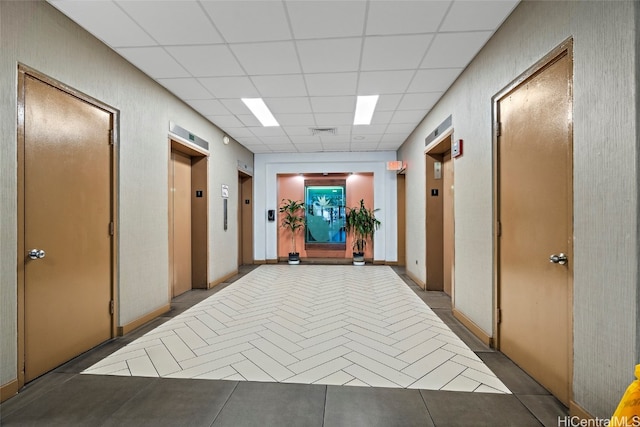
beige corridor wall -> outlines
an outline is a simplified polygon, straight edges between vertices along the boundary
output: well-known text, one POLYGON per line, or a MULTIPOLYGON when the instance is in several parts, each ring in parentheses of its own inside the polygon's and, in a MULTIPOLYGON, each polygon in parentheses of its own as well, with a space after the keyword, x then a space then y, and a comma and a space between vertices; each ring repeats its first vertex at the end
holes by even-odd
POLYGON ((16 286, 16 133, 17 65, 22 63, 120 110, 119 180, 119 270, 117 274, 119 283, 118 325, 125 325, 168 303, 168 133, 170 120, 210 142, 209 185, 211 192, 209 211, 209 265, 211 282, 234 272, 237 264, 237 229, 238 161, 253 166, 253 154, 235 142, 223 146, 221 131, 44 1, 0 1, 0 187, 1 191, 0 226, 0 386, 16 379, 17 354, 16 341, 17 293, 16 286), (220 190, 222 184, 230 185, 229 230, 223 230, 220 190))
MULTIPOLYGON (((574 38, 574 339, 573 401, 595 416, 609 417, 626 386, 632 379, 633 366, 640 361, 638 293, 638 80, 636 40, 638 29, 638 3, 630 1, 549 2, 523 1, 399 150, 398 158, 406 161, 407 200, 422 207, 425 199, 424 139, 449 115, 453 115, 454 139, 464 139, 464 155, 455 161, 455 306, 489 335, 493 335, 493 269, 492 128, 491 97, 570 36, 574 38)), ((407 271, 425 281, 425 219, 421 209, 407 209, 407 257, 407 271)))

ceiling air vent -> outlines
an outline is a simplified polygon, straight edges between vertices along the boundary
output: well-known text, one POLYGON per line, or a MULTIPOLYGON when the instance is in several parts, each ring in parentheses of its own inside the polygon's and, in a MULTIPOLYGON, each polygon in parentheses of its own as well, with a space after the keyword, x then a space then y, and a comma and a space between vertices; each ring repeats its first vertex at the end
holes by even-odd
POLYGON ((337 133, 337 129, 334 127, 324 127, 322 128, 310 128, 312 137, 313 136, 334 135, 338 134, 337 133))

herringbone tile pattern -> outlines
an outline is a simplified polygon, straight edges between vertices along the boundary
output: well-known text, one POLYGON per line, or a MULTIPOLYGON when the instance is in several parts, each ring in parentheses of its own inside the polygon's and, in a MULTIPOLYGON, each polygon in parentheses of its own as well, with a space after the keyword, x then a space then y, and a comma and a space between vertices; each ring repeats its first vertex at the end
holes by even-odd
POLYGON ((388 266, 355 267, 351 266, 290 265, 269 265, 258 268, 232 284, 84 371, 88 374, 182 378, 219 379, 249 381, 407 388, 504 393, 511 393, 482 361, 424 304, 388 266))

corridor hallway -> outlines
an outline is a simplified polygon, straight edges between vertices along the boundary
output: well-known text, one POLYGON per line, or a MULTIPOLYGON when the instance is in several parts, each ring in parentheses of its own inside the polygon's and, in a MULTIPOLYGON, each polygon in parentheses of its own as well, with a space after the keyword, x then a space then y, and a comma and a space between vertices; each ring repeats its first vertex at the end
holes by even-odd
POLYGON ((398 268, 371 265, 357 270, 349 266, 281 265, 243 267, 240 275, 208 291, 193 290, 172 300, 172 311, 124 337, 116 338, 30 383, 19 395, 0 405, 1 425, 165 425, 240 426, 251 425, 386 426, 390 425, 481 426, 556 426, 566 415, 566 408, 503 355, 483 345, 451 316, 450 299, 443 293, 422 291, 398 268))

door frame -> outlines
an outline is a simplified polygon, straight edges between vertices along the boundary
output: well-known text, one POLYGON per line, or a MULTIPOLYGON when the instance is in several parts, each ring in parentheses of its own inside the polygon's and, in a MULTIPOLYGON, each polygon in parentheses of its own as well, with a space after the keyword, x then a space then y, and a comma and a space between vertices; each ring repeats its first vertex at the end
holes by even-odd
POLYGON ((254 264, 253 249, 253 176, 245 171, 238 169, 238 257, 237 263, 238 267, 245 264, 245 253, 251 251, 250 264, 254 264), (247 200, 244 185, 248 182, 250 186, 250 194, 247 200), (248 210, 243 211, 245 200, 250 201, 248 210), (246 216, 244 212, 250 212, 246 216))
POLYGON ((111 324, 111 339, 116 335, 118 307, 119 308, 117 287, 119 228, 118 213, 118 172, 119 136, 119 110, 112 107, 90 96, 23 64, 18 63, 17 101, 17 255, 17 341, 18 361, 17 372, 18 388, 24 387, 25 383, 25 311, 26 307, 25 296, 25 267, 23 262, 25 251, 25 138, 24 130, 25 124, 25 78, 29 76, 109 113, 112 121, 111 143, 113 146, 110 164, 111 176, 111 217, 114 225, 111 246, 111 299, 112 303, 111 324))
MULTIPOLYGON (((437 264, 442 281, 442 287, 435 287, 429 283, 429 274, 428 267, 430 263, 428 259, 430 242, 435 240, 441 249, 443 248, 443 228, 443 190, 444 178, 442 174, 439 180, 433 179, 434 170, 429 165, 429 157, 442 163, 444 153, 451 150, 451 145, 453 138, 454 128, 451 126, 441 133, 439 137, 427 145, 424 150, 425 162, 425 261, 426 275, 425 290, 429 290, 444 291, 444 254, 439 260, 437 264), (439 192, 439 203, 435 208, 429 204, 430 193, 431 189, 437 189, 439 192), (429 227, 427 218, 433 213, 437 216, 438 228, 429 227)), ((453 296, 454 283, 452 281, 452 296, 451 294, 452 307, 455 307, 455 302, 453 296)), ((455 255, 455 237, 452 243, 452 250, 455 255)), ((455 236, 455 219, 453 222, 453 232, 455 236)))
MULTIPOLYGON (((208 187, 209 173, 208 169, 209 151, 198 146, 171 132, 168 137, 167 154, 167 172, 168 204, 172 201, 170 193, 173 184, 172 179, 172 150, 191 157, 191 177, 192 189, 198 188, 203 191, 202 200, 191 195, 192 271, 192 289, 208 289, 212 286, 209 277, 209 269, 208 265, 209 255, 209 194, 208 187)), ((172 298, 173 284, 173 257, 171 252, 173 235, 172 229, 173 221, 172 207, 168 205, 168 235, 169 254, 168 273, 169 282, 167 287, 169 302, 172 298)))
POLYGON ((400 171, 397 175, 396 181, 397 193, 397 265, 406 267, 407 264, 406 259, 406 176, 404 171, 400 171))
MULTIPOLYGON (((499 192, 499 172, 498 139, 500 134, 499 115, 498 105, 501 100, 535 75, 566 53, 569 59, 573 65, 573 38, 571 37, 565 40, 492 97, 492 158, 493 180, 493 233, 493 305, 494 309, 493 316, 493 346, 500 351, 500 279, 499 274, 500 242, 499 209, 500 205, 499 192)), ((568 317, 569 336, 573 337, 573 291, 574 287, 573 274, 569 274, 568 281, 568 300, 567 308, 572 311, 568 317)), ((569 400, 572 401, 573 395, 573 369, 574 361, 572 356, 574 346, 571 340, 569 355, 569 400)), ((572 152, 571 156, 573 160, 573 123, 571 119, 568 132, 571 143, 570 148, 572 152)), ((571 179, 570 186, 572 196, 569 201, 569 212, 573 217, 573 180, 571 179)), ((573 93, 573 71, 572 78, 569 84, 573 93)), ((569 239, 569 244, 572 245, 573 239, 569 239)), ((574 253, 572 247, 570 253, 574 253)))

